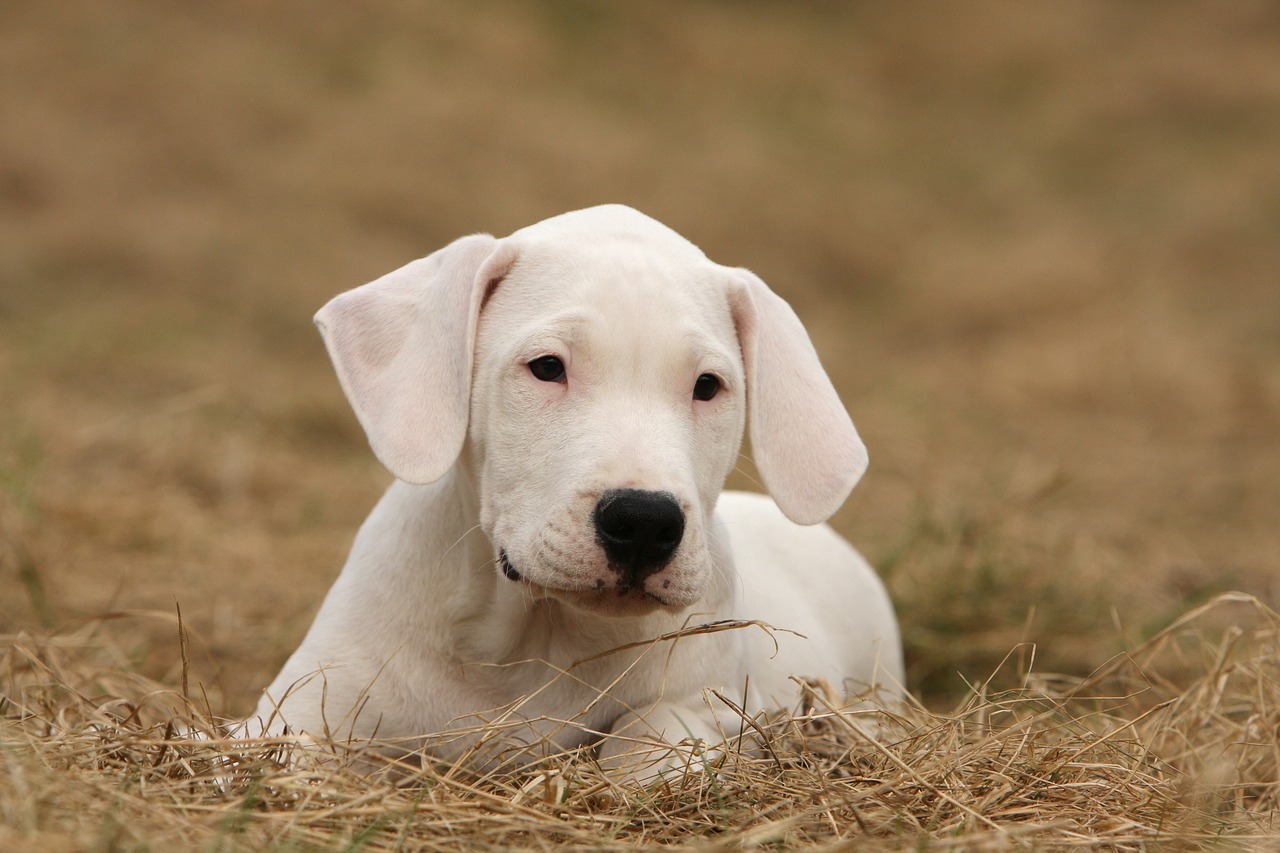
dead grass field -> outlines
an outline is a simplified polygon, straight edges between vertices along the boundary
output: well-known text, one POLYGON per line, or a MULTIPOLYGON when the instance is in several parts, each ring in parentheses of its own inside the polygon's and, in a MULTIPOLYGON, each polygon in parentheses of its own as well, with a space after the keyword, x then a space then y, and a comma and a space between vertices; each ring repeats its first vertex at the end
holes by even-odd
POLYGON ((1272 2, 1068 3, 545 3, 205 4, 10 0, 0 10, 0 658, 0 847, 7 849, 456 849, 841 847, 1267 847, 1275 843, 1279 694, 1274 616, 1280 583, 1280 14, 1272 2), (186 677, 197 711, 243 715, 301 636, 361 520, 386 483, 340 393, 309 317, 327 298, 474 230, 503 234, 550 214, 605 201, 626 202, 676 227, 718 260, 752 267, 796 306, 872 452, 872 470, 834 522, 885 574, 905 625, 912 686, 925 705, 886 748, 812 749, 838 718, 778 728, 784 762, 725 768, 722 784, 629 799, 576 766, 549 806, 535 779, 402 786, 342 778, 325 791, 266 773, 225 791, 197 772, 213 747, 164 747, 163 709, 186 677), (1256 605, 1217 604, 1171 635, 1165 626, 1227 589, 1255 595, 1256 605), (179 604, 191 642, 185 670, 173 614, 179 604))

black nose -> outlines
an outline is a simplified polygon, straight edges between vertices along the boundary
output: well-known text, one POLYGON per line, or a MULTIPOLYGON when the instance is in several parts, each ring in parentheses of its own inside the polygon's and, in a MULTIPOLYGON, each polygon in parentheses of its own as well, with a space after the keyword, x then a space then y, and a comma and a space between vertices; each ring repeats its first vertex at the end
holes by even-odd
POLYGON ((604 549, 611 566, 621 572, 628 586, 633 586, 647 576, 668 563, 680 544, 685 526, 684 514, 674 496, 669 493, 630 489, 606 491, 598 501, 594 514, 597 538, 604 549))

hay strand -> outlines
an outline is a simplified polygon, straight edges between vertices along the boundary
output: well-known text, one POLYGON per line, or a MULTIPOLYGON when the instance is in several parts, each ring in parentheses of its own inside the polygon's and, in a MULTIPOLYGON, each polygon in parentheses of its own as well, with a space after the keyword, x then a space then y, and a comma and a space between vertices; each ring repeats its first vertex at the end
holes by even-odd
POLYGON ((1072 849, 1264 849, 1276 843, 1275 809, 1280 798, 1280 617, 1252 597, 1228 594, 1185 615, 1145 642, 1082 679, 1031 674, 1017 690, 994 690, 984 681, 950 714, 914 707, 878 719, 873 733, 823 685, 811 685, 802 708, 742 723, 764 739, 763 750, 713 752, 644 790, 616 785, 585 753, 561 757, 524 771, 481 775, 425 760, 417 767, 389 761, 372 771, 339 745, 318 755, 284 738, 241 741, 183 736, 182 732, 216 732, 221 723, 191 701, 186 683, 171 688, 130 671, 116 636, 129 619, 102 620, 59 635, 3 637, 0 677, 0 846, 176 846, 220 850, 305 849, 417 850, 735 850, 773 847, 816 851, 898 849, 905 845, 945 850, 1072 849))

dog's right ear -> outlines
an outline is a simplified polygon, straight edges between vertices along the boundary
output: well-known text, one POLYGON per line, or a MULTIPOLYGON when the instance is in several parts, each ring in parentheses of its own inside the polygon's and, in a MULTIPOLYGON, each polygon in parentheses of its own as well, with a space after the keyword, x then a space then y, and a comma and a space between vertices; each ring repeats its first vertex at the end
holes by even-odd
POLYGON ((461 238, 433 254, 332 299, 315 316, 344 391, 366 433, 376 456, 395 477, 413 484, 432 483, 444 475, 461 453, 467 433, 474 344, 480 309, 491 287, 509 271, 515 253, 501 250, 499 241, 487 234, 461 238))

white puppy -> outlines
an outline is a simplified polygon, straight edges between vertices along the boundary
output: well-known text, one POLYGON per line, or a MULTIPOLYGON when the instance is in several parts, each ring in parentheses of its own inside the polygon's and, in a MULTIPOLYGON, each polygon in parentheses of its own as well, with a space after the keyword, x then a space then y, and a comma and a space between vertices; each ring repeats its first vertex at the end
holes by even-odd
POLYGON ((790 676, 821 678, 851 694, 900 695, 903 673, 896 619, 883 587, 867 563, 822 522, 839 507, 866 468, 866 452, 795 313, 750 271, 719 266, 671 229, 624 206, 604 206, 555 217, 501 239, 473 235, 329 302, 316 316, 340 381, 378 457, 397 478, 358 533, 348 561, 303 642, 271 685, 255 712, 265 732, 399 743, 406 749, 493 765, 587 744, 605 735, 601 757, 635 776, 635 743, 716 743, 743 725, 711 689, 752 713, 795 705, 799 690, 790 676), (748 414, 756 464, 772 497, 720 491, 738 456, 748 414), (758 620, 776 631, 754 625, 653 639, 718 620, 758 620))

